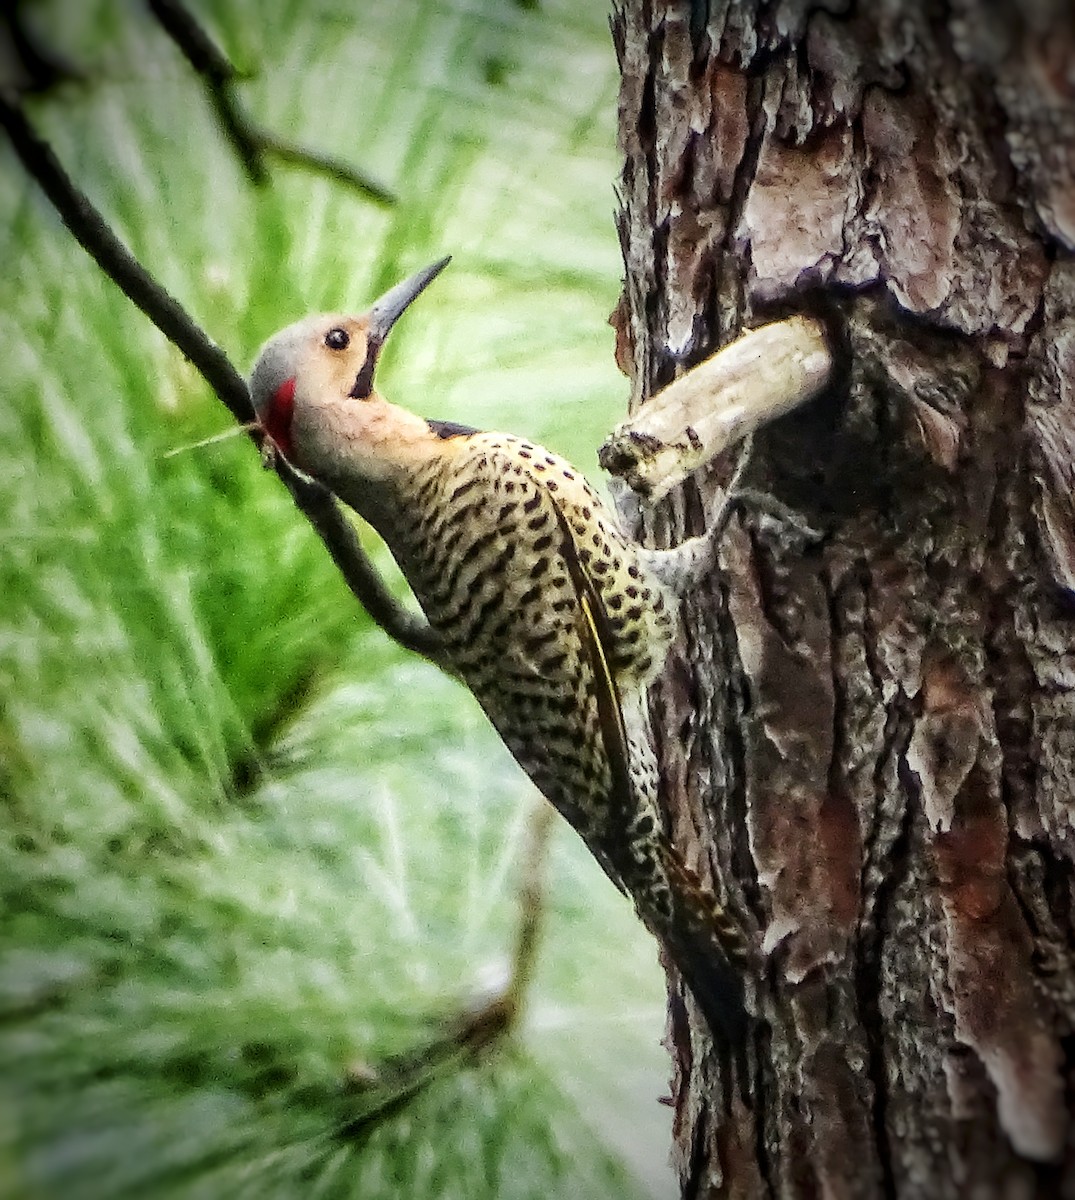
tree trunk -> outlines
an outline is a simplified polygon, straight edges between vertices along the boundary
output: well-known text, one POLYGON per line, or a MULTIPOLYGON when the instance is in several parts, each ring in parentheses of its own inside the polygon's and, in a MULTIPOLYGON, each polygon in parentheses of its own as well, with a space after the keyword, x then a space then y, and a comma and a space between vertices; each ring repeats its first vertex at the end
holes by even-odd
MULTIPOLYGON (((1075 32, 1069 1, 831 4, 624 0, 612 19, 622 78, 624 299, 615 317, 636 403, 746 327, 798 310, 822 315, 830 330, 838 380, 823 397, 755 435, 747 483, 796 509, 817 539, 748 508, 727 534, 722 577, 688 607, 683 637, 653 698, 672 830, 755 940, 765 969, 747 981, 753 1021, 747 1087, 732 1089, 693 1011, 673 1006, 677 1164, 685 1196, 961 1197, 1075 1195, 1072 1124, 1075 996, 1075 512, 1075 169, 1075 32)), ((644 514, 645 536, 660 545, 697 531, 703 504, 692 484, 644 514)))

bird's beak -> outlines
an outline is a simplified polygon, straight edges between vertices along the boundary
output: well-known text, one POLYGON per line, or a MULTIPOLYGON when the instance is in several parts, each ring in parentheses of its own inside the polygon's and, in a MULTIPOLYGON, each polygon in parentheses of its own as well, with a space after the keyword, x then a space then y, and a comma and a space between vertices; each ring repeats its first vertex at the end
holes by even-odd
POLYGON ((382 343, 395 323, 407 308, 450 262, 450 256, 446 256, 393 287, 376 301, 370 310, 368 332, 370 338, 382 343))
POLYGON ((381 347, 395 323, 407 308, 451 260, 449 255, 400 282, 382 296, 373 304, 368 317, 366 359, 358 373, 349 396, 363 401, 372 395, 374 370, 381 347))

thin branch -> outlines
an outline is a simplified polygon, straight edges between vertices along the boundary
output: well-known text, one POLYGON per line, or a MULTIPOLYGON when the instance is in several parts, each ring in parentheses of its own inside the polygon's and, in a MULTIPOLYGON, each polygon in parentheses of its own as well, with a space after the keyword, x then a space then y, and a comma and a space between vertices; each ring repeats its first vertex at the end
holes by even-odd
POLYGON ((0 12, 0 25, 6 25, 12 54, 22 68, 24 74, 15 84, 21 91, 41 93, 64 83, 83 81, 84 76, 82 71, 66 58, 43 44, 31 27, 25 23, 23 12, 25 5, 17 0, 13 1, 0 12))
MULTIPOLYGON (((99 267, 190 361, 237 420, 244 425, 255 417, 247 386, 222 349, 209 338, 182 306, 145 271, 59 164, 50 146, 34 132, 14 95, 5 88, 0 91, 0 120, 28 174, 37 181, 70 232, 99 267)), ((329 492, 294 470, 280 455, 274 455, 273 466, 295 502, 320 537, 353 594, 381 628, 403 646, 440 665, 439 640, 424 618, 417 617, 397 602, 363 550, 354 529, 329 492)), ((249 435, 260 449, 265 437, 257 427, 249 435)))
POLYGON ((365 1062, 350 1067, 350 1093, 343 1105, 355 1105, 356 1094, 361 1099, 342 1122, 340 1132, 352 1138, 365 1138, 380 1124, 398 1112, 451 1068, 483 1058, 517 1030, 525 997, 532 981, 545 911, 545 873, 551 834, 557 820, 556 810, 542 797, 536 795, 528 821, 527 838, 520 866, 518 893, 519 914, 508 982, 499 993, 476 1010, 463 1012, 451 1025, 446 1035, 375 1067, 365 1062))
POLYGON ((264 151, 283 162, 314 171, 356 189, 375 202, 388 206, 397 203, 398 196, 382 184, 373 180, 342 159, 304 146, 300 144, 280 137, 268 131, 248 124, 247 131, 257 139, 264 151))
POLYGON ((233 64, 184 5, 173 0, 148 0, 149 8, 167 34, 171 37, 196 72, 208 82, 222 85, 230 82, 239 74, 233 64))
POLYGON ((556 809, 542 797, 536 797, 529 821, 527 842, 520 871, 519 898, 520 915, 513 955, 510 981, 505 993, 510 1004, 512 1021, 517 1023, 533 976, 546 908, 545 899, 546 868, 550 841, 557 817, 556 809))
POLYGON ((389 189, 342 160, 280 137, 258 125, 244 110, 235 94, 234 85, 240 74, 188 9, 178 0, 146 0, 151 12, 200 78, 225 136, 231 143, 253 183, 261 186, 269 179, 264 160, 266 155, 329 177, 354 189, 376 203, 392 206, 397 198, 389 189))
POLYGON ((299 508, 318 534, 352 593, 376 623, 404 648, 419 654, 444 670, 448 669, 443 659, 440 639, 424 618, 414 614, 398 603, 363 549, 353 526, 343 514, 333 495, 318 484, 297 472, 277 454, 275 468, 299 508))
POLYGON ((223 351, 200 329, 177 301, 150 277, 117 237, 102 216, 66 174, 49 145, 34 132, 13 94, 0 91, 0 120, 27 172, 36 180, 75 239, 134 304, 184 353, 240 423, 251 421, 255 415, 245 383, 223 351))

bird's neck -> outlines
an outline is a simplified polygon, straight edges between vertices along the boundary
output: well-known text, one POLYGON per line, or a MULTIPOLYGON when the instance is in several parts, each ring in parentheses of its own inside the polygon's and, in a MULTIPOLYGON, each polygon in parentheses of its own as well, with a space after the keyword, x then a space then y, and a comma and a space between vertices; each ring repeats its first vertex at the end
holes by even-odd
POLYGON ((423 418, 382 402, 359 410, 360 421, 339 421, 324 440, 318 463, 317 477, 389 541, 401 521, 405 522, 419 500, 418 494, 424 483, 447 465, 455 450, 423 418))

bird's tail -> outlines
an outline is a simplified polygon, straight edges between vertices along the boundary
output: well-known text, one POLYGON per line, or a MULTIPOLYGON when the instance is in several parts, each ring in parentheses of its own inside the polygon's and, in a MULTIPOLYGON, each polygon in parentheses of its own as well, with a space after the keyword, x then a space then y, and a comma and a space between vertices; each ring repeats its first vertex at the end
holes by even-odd
POLYGON ((704 1015, 716 1042, 726 1048, 736 1060, 740 1060, 748 1035, 749 1019, 744 1000, 743 973, 749 961, 749 948, 741 930, 695 873, 683 861, 672 845, 666 842, 661 847, 661 867, 667 880, 671 903, 653 912, 640 912, 640 916, 662 943, 704 1015))

